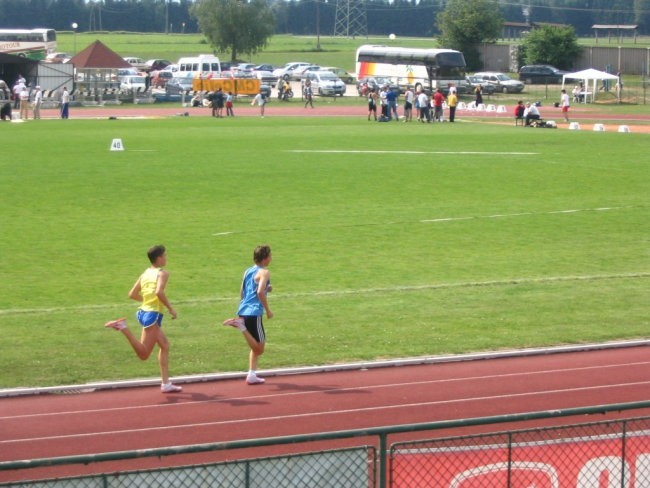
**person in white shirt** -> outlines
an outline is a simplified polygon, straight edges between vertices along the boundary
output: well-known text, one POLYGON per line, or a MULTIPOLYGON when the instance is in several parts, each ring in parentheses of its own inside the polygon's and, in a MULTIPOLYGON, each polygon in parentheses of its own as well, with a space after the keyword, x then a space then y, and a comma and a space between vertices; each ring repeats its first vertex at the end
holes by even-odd
POLYGON ((32 106, 33 114, 33 118, 36 119, 34 120, 42 118, 40 116, 40 109, 42 102, 42 94, 41 87, 36 85, 35 89, 35 93, 32 106))
POLYGON ((531 120, 539 120, 541 117, 536 105, 529 102, 526 104, 526 108, 524 112, 525 123, 526 127, 531 125, 531 120))
POLYGON ((431 121, 430 115, 429 104, 429 100, 427 94, 422 90, 418 95, 418 103, 420 110, 420 116, 419 118, 420 122, 424 122, 425 117, 427 122, 431 121))
POLYGON ((570 101, 569 96, 564 88, 561 91, 560 106, 566 123, 570 122, 569 121, 568 112, 570 105, 570 101))
POLYGON ((19 93, 20 107, 20 118, 24 120, 28 119, 29 111, 29 91, 25 85, 19 93))
POLYGON ((69 117, 69 109, 70 95, 67 89, 67 87, 63 87, 63 90, 61 96, 61 118, 64 119, 68 119, 69 117))

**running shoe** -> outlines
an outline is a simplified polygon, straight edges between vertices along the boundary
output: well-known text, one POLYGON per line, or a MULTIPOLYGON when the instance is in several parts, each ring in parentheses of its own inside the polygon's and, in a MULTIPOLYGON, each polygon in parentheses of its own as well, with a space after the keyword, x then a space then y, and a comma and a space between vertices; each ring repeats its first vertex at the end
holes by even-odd
POLYGON ((117 330, 122 330, 126 328, 127 327, 125 318, 122 318, 107 322, 104 326, 106 327, 113 328, 117 330))
POLYGON ((244 321, 242 318, 238 317, 234 318, 231 318, 224 321, 223 324, 225 326, 231 326, 241 331, 245 330, 245 326, 244 321))
POLYGON ((256 375, 248 375, 246 379, 246 383, 249 385, 257 385, 265 383, 265 379, 261 378, 256 375))
POLYGON ((182 387, 174 385, 170 382, 169 383, 163 384, 161 386, 161 392, 164 393, 173 393, 180 392, 182 391, 182 387))

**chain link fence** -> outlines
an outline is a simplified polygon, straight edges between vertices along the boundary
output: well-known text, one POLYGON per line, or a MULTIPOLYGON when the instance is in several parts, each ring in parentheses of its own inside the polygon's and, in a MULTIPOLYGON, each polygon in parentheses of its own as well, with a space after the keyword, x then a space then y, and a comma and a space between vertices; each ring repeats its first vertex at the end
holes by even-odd
POLYGON ((444 488, 485 488, 492 487, 515 488, 615 488, 641 488, 650 486, 650 417, 630 420, 596 423, 571 426, 508 432, 393 444, 390 451, 390 487, 395 488, 435 487, 444 488))
POLYGON ((49 488, 168 488, 213 487, 228 488, 552 488, 650 488, 650 417, 588 423, 403 442, 388 442, 392 436, 408 434, 412 438, 426 431, 464 429, 497 425, 548 420, 563 417, 592 415, 631 410, 648 411, 650 402, 630 403, 427 423, 261 439, 45 459, 38 459, 0 463, 0 473, 32 468, 94 464, 111 461, 171 457, 179 455, 222 451, 233 455, 233 450, 288 445, 298 446, 296 454, 185 466, 112 473, 46 480, 0 483, 0 487, 49 488), (307 453, 299 444, 334 440, 349 443, 347 447, 307 453), (353 439, 365 439, 361 445, 353 445, 353 439), (367 444, 370 437, 377 440, 377 445, 367 444))
POLYGON ((0 486, 27 488, 152 488, 156 487, 191 488, 291 488, 302 487, 325 488, 371 488, 375 487, 376 459, 376 450, 372 447, 359 447, 361 448, 326 451, 311 453, 176 468, 121 473, 105 474, 95 476, 2 484, 0 486))

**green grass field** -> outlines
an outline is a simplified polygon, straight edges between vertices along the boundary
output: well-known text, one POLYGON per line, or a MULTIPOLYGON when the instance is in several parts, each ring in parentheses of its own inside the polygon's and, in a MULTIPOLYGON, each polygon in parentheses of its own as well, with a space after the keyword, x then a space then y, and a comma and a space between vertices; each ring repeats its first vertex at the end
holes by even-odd
POLYGON ((165 328, 172 344, 171 375, 245 370, 247 357, 243 339, 237 331, 219 324, 236 310, 241 273, 250 264, 253 246, 268 242, 273 249, 271 305, 277 317, 265 322, 269 344, 260 364, 263 368, 647 337, 650 221, 648 135, 521 129, 463 121, 457 124, 371 124, 362 118, 238 118, 231 120, 182 117, 157 120, 55 120, 3 125, 4 154, 0 164, 0 222, 0 387, 66 384, 98 380, 158 376, 156 361, 139 362, 120 333, 102 328, 106 320, 126 315, 134 332, 136 303, 127 299, 127 292, 147 264, 145 249, 160 242, 168 247, 170 279, 168 294, 180 316, 175 322, 166 317, 165 328), (122 138, 126 151, 108 151, 112 138, 122 138))

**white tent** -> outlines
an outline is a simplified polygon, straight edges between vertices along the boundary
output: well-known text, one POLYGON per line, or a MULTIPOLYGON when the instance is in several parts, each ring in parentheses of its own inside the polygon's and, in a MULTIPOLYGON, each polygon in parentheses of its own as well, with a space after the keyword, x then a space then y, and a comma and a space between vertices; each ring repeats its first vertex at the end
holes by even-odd
POLYGON ((601 80, 618 80, 619 76, 591 68, 577 72, 564 74, 562 84, 563 88, 567 79, 580 80, 584 82, 584 91, 583 94, 585 102, 590 94, 593 99, 598 90, 598 82, 601 80))

